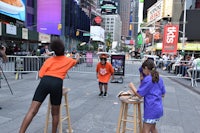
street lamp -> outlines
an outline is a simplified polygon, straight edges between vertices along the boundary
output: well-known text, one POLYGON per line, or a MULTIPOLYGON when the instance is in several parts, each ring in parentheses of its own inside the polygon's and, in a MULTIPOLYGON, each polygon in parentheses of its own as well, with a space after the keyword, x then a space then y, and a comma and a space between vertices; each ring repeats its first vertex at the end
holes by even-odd
POLYGON ((186 39, 185 36, 185 31, 186 17, 186 0, 184 0, 184 9, 183 22, 183 27, 182 40, 182 52, 184 52, 184 47, 186 39))

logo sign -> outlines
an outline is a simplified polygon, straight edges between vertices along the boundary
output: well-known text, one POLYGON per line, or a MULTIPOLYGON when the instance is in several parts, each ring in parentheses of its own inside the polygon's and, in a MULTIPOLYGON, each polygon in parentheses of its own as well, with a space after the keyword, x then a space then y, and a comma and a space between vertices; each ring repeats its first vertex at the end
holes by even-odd
POLYGON ((102 22, 102 18, 99 16, 98 16, 94 18, 95 23, 100 24, 102 22))
POLYGON ((155 22, 161 19, 162 17, 163 4, 162 1, 159 1, 156 3, 148 9, 147 16, 147 21, 148 23, 153 22, 155 22))
POLYGON ((46 43, 50 43, 51 37, 51 36, 47 34, 39 33, 39 41, 46 43))
POLYGON ((162 53, 172 53, 176 54, 177 50, 178 36, 179 30, 179 26, 177 25, 166 25, 164 28, 164 35, 163 40, 162 53))
POLYGON ((28 29, 24 28, 22 28, 22 39, 28 39, 28 29))
POLYGON ((16 26, 8 24, 6 24, 6 33, 9 34, 13 35, 17 35, 17 30, 16 26))

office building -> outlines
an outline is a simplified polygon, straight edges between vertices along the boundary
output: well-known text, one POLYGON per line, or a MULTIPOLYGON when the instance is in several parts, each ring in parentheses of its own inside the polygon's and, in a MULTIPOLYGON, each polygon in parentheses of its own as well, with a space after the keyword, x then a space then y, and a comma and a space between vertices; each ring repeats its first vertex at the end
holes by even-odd
POLYGON ((112 43, 114 41, 120 42, 121 40, 121 31, 122 23, 119 15, 117 14, 113 14, 115 15, 102 15, 103 21, 102 27, 103 25, 103 28, 104 26, 106 37, 109 33, 111 36, 112 43))

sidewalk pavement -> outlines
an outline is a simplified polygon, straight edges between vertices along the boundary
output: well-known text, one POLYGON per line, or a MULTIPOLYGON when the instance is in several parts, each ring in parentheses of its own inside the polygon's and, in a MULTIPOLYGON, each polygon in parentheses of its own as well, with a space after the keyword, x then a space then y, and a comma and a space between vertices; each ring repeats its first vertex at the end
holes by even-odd
MULTIPOLYGON (((99 92, 98 87, 98 83, 95 74, 91 73, 81 73, 70 72, 69 75, 69 80, 67 77, 64 81, 64 86, 70 88, 71 90, 68 95, 69 97, 69 104, 71 119, 72 126, 74 133, 115 133, 116 131, 120 106, 120 102, 116 96, 120 91, 124 90, 128 90, 128 83, 132 81, 137 87, 139 84, 139 77, 126 77, 122 84, 113 83, 109 83, 109 87, 108 96, 103 98, 97 96, 99 92)), ((163 102, 164 102, 164 115, 159 122, 157 126, 160 133, 200 133, 200 96, 192 91, 168 78, 164 78, 164 82, 166 87, 167 92, 163 102)), ((7 84, 3 79, 2 83, 2 87, 0 90, 0 105, 2 108, 0 111, 0 128, 2 133, 17 133, 24 117, 29 107, 35 90, 40 80, 35 80, 35 73, 31 73, 23 75, 23 79, 15 80, 13 75, 8 75, 8 81, 13 90, 14 95, 10 94, 7 84)), ((47 108, 47 104, 48 98, 46 98, 39 111, 28 128, 27 133, 41 133, 43 132, 47 108)), ((67 122, 65 122, 63 126, 63 130, 65 133, 67 126, 67 122)), ((130 113, 132 108, 129 108, 130 113)), ((51 130, 49 127, 49 133, 51 130)))

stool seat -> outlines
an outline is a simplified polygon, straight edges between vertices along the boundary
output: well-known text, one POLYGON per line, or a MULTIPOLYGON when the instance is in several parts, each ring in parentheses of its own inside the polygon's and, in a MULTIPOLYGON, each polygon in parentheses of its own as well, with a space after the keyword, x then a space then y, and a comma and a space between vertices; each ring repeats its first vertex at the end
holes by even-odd
POLYGON ((144 102, 143 101, 143 99, 141 99, 135 96, 122 96, 118 98, 121 100, 119 101, 124 102, 130 104, 136 104, 144 102))
POLYGON ((142 124, 141 107, 141 103, 143 103, 143 99, 139 99, 138 97, 128 96, 123 96, 119 97, 119 98, 121 102, 120 113, 119 112, 118 124, 116 133, 125 133, 127 129, 128 130, 132 130, 133 132, 134 133, 142 133, 142 124), (133 105, 133 115, 130 115, 128 112, 128 107, 129 105, 133 105), (133 123, 133 128, 130 128, 126 127, 127 123, 127 122, 132 123, 133 123), (128 117, 130 117, 133 119, 128 119, 128 117), (122 125, 122 130, 121 128, 122 125))
MULTIPOLYGON (((61 102, 60 108, 60 112, 59 127, 59 133, 62 133, 62 125, 63 121, 67 120, 68 124, 68 127, 67 132, 72 133, 73 131, 71 127, 70 116, 68 103, 68 99, 67 95, 70 90, 71 89, 67 88, 63 87, 62 94, 63 98, 64 96, 64 101, 66 102, 62 103, 61 102), (64 105, 66 112, 66 116, 63 116, 62 112, 62 108, 64 105)), ((48 123, 51 121, 49 121, 51 106, 50 98, 49 97, 48 108, 46 118, 45 126, 44 131, 44 133, 47 133, 48 131, 48 123)))

